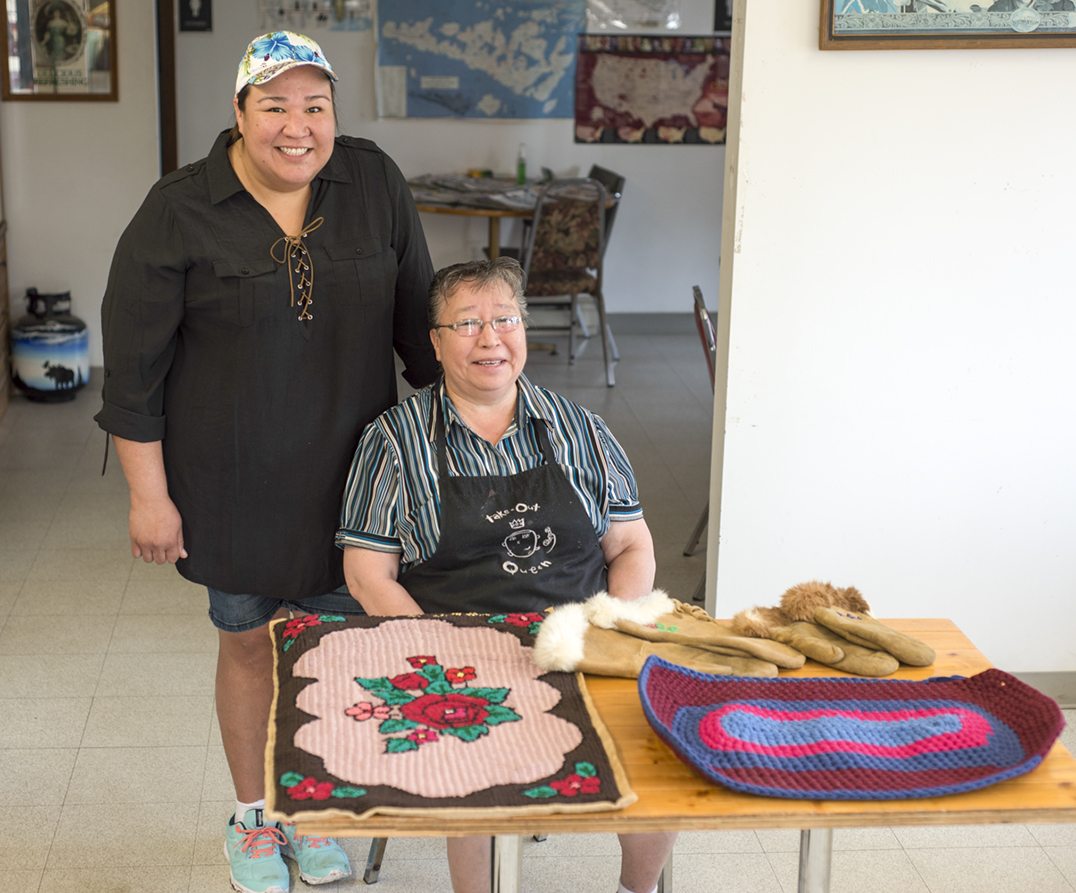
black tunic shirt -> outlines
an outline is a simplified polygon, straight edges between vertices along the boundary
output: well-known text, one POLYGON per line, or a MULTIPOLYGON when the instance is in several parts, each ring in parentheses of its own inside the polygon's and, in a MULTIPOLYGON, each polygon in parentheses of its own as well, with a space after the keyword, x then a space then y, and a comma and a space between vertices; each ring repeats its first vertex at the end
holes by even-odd
POLYGON ((370 141, 339 136, 329 161, 315 179, 306 221, 325 218, 304 240, 313 266, 312 320, 300 321, 298 301, 292 306, 287 267, 272 258, 270 249, 284 234, 269 213, 243 188, 227 157, 228 133, 221 133, 207 158, 169 175, 155 185, 118 243, 102 308, 105 364, 104 407, 95 418, 104 430, 139 443, 162 440, 169 492, 181 515, 187 557, 176 564, 184 577, 222 591, 288 599, 325 594, 343 583, 341 552, 333 545, 340 503, 353 452, 364 425, 397 401, 393 347, 405 363, 407 381, 419 388, 435 378, 437 366, 428 334, 425 297, 434 272, 409 189, 397 166, 370 141))

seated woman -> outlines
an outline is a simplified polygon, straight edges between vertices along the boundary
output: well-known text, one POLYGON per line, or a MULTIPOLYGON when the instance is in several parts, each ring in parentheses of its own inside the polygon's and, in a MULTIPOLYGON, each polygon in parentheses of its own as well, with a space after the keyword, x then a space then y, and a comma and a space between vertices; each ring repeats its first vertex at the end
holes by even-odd
MULTIPOLYGON (((633 600, 651 592, 656 568, 652 541, 638 502, 636 483, 626 456, 599 416, 530 382, 521 374, 527 357, 522 269, 515 260, 504 257, 446 267, 435 276, 429 295, 430 333, 444 379, 382 414, 363 433, 348 479, 337 542, 344 548, 344 571, 350 591, 370 616, 473 612, 532 612, 568 602, 582 601, 603 589, 618 599, 633 600)), ((652 893, 677 836, 671 833, 621 835, 621 893, 652 893)), ((489 837, 448 840, 449 866, 455 893, 489 891, 489 837)))

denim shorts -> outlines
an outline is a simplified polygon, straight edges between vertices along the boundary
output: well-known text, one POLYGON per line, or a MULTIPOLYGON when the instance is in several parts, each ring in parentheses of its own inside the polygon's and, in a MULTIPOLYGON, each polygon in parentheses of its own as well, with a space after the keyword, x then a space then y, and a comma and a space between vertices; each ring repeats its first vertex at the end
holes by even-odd
POLYGON ((337 589, 324 595, 298 600, 278 600, 254 595, 226 593, 207 587, 210 602, 209 616, 214 626, 223 631, 235 633, 244 632, 267 624, 282 608, 298 614, 326 614, 361 615, 365 613, 358 601, 351 596, 345 584, 337 589))

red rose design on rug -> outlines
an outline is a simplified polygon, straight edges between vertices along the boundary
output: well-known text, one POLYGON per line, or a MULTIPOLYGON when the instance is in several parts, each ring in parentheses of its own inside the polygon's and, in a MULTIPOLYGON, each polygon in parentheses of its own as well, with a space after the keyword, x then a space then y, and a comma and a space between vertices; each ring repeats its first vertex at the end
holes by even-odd
MULTIPOLYGON (((456 694, 442 695, 425 695, 401 707, 401 713, 409 720, 425 724, 433 728, 451 730, 481 724, 489 717, 490 702, 485 699, 456 694)), ((518 718, 518 714, 504 719, 518 718)))
POLYGON ((319 782, 313 778, 306 778, 299 783, 288 789, 288 794, 294 799, 299 800, 312 798, 319 800, 327 799, 331 796, 334 786, 328 782, 319 782))
POLYGON ((282 650, 286 651, 293 646, 299 635, 310 628, 320 626, 323 622, 340 621, 345 618, 337 615, 303 615, 305 616, 291 618, 286 623, 282 635, 285 641, 282 650))
POLYGON ((441 740, 438 731, 469 742, 489 733, 489 726, 521 720, 520 714, 501 705, 511 691, 507 688, 456 687, 478 677, 473 666, 444 669, 434 656, 406 657, 407 663, 419 668, 417 672, 402 674, 394 677, 356 678, 355 682, 371 694, 382 699, 385 703, 375 707, 369 702, 359 702, 343 712, 357 721, 364 722, 372 718, 382 720, 378 730, 386 736, 385 753, 401 753, 418 749, 419 745, 441 740))
POLYGON ((551 786, 565 796, 573 797, 580 793, 594 793, 600 790, 600 782, 598 778, 581 776, 577 774, 572 774, 562 781, 551 782, 551 786))
POLYGON ((423 689, 427 687, 429 682, 426 678, 419 673, 407 673, 392 678, 390 681, 394 687, 405 690, 412 689, 423 689))
POLYGON ((560 796, 572 798, 582 794, 595 794, 601 790, 601 782, 594 765, 588 762, 580 762, 575 764, 575 772, 559 780, 551 780, 548 784, 527 790, 522 792, 524 796, 539 799, 560 796))
MULTIPOLYGON (((319 758, 336 782, 367 790, 379 785, 433 800, 467 797, 479 791, 508 785, 529 788, 572 774, 565 758, 584 742, 580 726, 554 711, 561 699, 561 690, 539 678, 546 673, 531 660, 529 647, 515 634, 507 634, 501 626, 525 630, 541 615, 499 616, 479 625, 465 625, 431 617, 399 618, 370 627, 367 620, 325 634, 296 660, 291 673, 310 682, 295 695, 294 706, 312 720, 298 726, 288 744, 319 758)), ((590 782, 567 795, 571 801, 590 787, 590 782)))
POLYGON ((462 682, 472 680, 476 678, 474 667, 464 667, 462 668, 451 668, 445 671, 446 679, 451 682, 462 682))

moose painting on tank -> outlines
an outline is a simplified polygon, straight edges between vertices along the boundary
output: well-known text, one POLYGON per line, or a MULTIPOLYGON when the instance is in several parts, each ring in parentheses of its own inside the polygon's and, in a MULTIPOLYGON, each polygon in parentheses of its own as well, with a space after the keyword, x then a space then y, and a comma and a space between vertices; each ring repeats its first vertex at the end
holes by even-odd
POLYGON ((26 298, 29 312, 15 321, 12 330, 12 367, 14 383, 32 400, 55 402, 73 399, 76 392, 89 381, 88 331, 85 322, 70 313, 71 306, 70 293, 41 294, 35 289, 29 289, 26 298))

